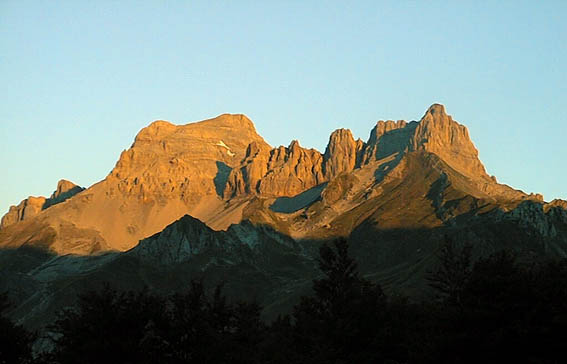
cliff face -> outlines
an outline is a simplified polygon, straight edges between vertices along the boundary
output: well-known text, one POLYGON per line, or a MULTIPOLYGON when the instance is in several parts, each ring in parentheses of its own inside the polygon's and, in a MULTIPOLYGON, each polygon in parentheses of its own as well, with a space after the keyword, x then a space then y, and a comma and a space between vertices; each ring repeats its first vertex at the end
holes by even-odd
POLYGON ((259 224, 266 224, 294 237, 327 237, 349 233, 371 215, 384 227, 436 226, 449 223, 454 217, 466 212, 476 214, 466 200, 485 201, 486 206, 511 208, 526 200, 542 201, 538 195, 532 196, 498 183, 487 175, 466 128, 452 119, 441 104, 433 104, 419 121, 379 121, 371 131, 368 141, 355 140, 349 129, 338 129, 331 134, 324 153, 301 147, 298 141, 292 141, 289 146, 272 148, 257 134, 253 124, 246 116, 225 114, 213 119, 177 126, 166 121, 156 121, 140 131, 129 149, 123 152, 108 177, 84 191, 68 181, 61 181, 51 198, 30 198, 11 208, 1 222, 0 245, 15 247, 38 238, 37 229, 49 229, 49 239, 38 244, 58 253, 90 254, 102 250, 128 250, 142 239, 159 232, 172 222, 187 214, 199 219, 213 229, 222 230, 247 219, 259 224))
POLYGON ((0 291, 13 290, 22 301, 12 314, 26 324, 40 325, 64 303, 72 302, 76 294, 93 287, 93 282, 108 281, 129 287, 146 287, 167 293, 185 286, 188 279, 205 276, 211 284, 227 281, 227 292, 241 298, 257 297, 275 314, 285 311, 317 275, 315 258, 317 243, 341 236, 350 238, 352 251, 364 274, 406 294, 417 294, 424 289, 424 276, 431 269, 440 244, 447 235, 460 242, 472 243, 481 255, 507 248, 543 256, 567 256, 567 201, 544 202, 541 195, 529 195, 501 184, 487 174, 465 127, 452 119, 441 105, 431 105, 420 121, 380 121, 372 128, 368 141, 356 140, 347 128, 333 131, 324 153, 301 147, 296 140, 286 147, 271 148, 256 132, 251 121, 243 115, 223 115, 212 119, 180 126, 158 120, 140 131, 130 149, 123 152, 111 173, 105 179, 85 190, 63 179, 51 197, 28 198, 4 215, 0 231, 0 291))
POLYGON ((366 146, 363 151, 362 160, 362 164, 367 164, 372 161, 384 159, 396 154, 405 152, 408 148, 411 138, 416 126, 415 122, 408 124, 405 120, 400 120, 396 122, 390 120, 386 121, 379 121, 372 130, 366 146))
MULTIPOLYGON (((164 227, 188 213, 204 220, 209 216, 215 216, 217 209, 223 206, 222 195, 229 173, 245 156, 248 145, 254 143, 260 148, 269 150, 270 146, 257 134, 253 124, 245 115, 224 115, 200 122, 177 126, 165 121, 156 121, 140 131, 131 147, 122 153, 115 167, 105 179, 62 204, 53 205, 32 219, 27 219, 30 209, 24 205, 9 214, 5 221, 14 221, 13 216, 19 216, 20 223, 2 229, 0 236, 0 245, 19 246, 33 237, 37 226, 48 227, 52 233, 49 240, 42 245, 58 253, 90 254, 99 250, 126 250, 136 245, 139 240, 161 231, 164 227)), ((226 228, 231 223, 241 221, 237 211, 233 217, 228 216, 219 225, 226 228)), ((63 183, 53 196, 55 201, 65 196, 67 185, 63 183)))
POLYGON ((306 149, 301 147, 298 141, 292 141, 287 148, 282 146, 269 150, 261 150, 255 145, 248 146, 251 152, 238 167, 231 172, 224 193, 225 198, 229 198, 244 194, 259 194, 269 196, 294 196, 325 181, 322 169, 323 158, 320 152, 313 149, 306 149))
POLYGON ((21 201, 18 205, 14 206, 10 206, 9 211, 3 216, 0 224, 0 228, 5 228, 20 221, 33 217, 40 213, 43 209, 44 203, 45 205, 46 198, 41 196, 39 197, 29 196, 28 198, 21 201))
POLYGON ((426 112, 419 122, 393 121, 378 121, 365 144, 361 139, 355 141, 349 129, 338 129, 331 134, 324 154, 301 148, 296 140, 286 148, 282 146, 271 150, 262 149, 254 144, 249 146, 249 151, 238 167, 232 170, 223 193, 225 198, 251 194, 279 197, 291 197, 323 183, 331 181, 342 173, 349 173, 358 168, 366 168, 369 164, 385 163, 377 174, 383 176, 386 169, 391 169, 397 165, 406 154, 424 151, 436 155, 453 170, 470 179, 472 188, 480 194, 507 199, 522 199, 524 194, 496 183, 495 179, 488 176, 478 157, 478 152, 470 139, 467 128, 453 120, 442 105, 434 104, 426 112))
POLYGON ((145 201, 182 197, 183 201, 192 202, 203 195, 221 194, 229 171, 237 165, 245 156, 248 145, 252 143, 263 149, 270 148, 256 132, 253 124, 246 116, 225 114, 216 118, 186 125, 177 126, 165 121, 157 121, 140 131, 130 149, 123 152, 115 167, 107 179, 109 183, 115 185, 119 193, 136 196, 145 201))
POLYGON ((49 198, 41 197, 35 197, 31 196, 23 200, 16 206, 11 206, 8 212, 3 217, 0 223, 0 229, 16 223, 33 217, 37 215, 42 211, 55 204, 62 202, 85 189, 69 181, 63 179, 58 182, 56 189, 49 198))
POLYGON ((331 180, 343 172, 352 172, 360 162, 364 143, 360 140, 355 141, 350 130, 346 129, 338 129, 331 134, 324 155, 313 149, 306 149, 301 147, 295 139, 287 148, 282 146, 269 150, 260 150, 254 143, 249 146, 250 151, 242 162, 239 168, 234 169, 230 175, 224 193, 225 199, 245 194, 254 194, 278 197, 284 196, 289 197, 297 195, 311 188, 331 180))
POLYGON ((478 152, 471 141, 466 127, 455 122, 450 115, 446 114, 444 105, 435 104, 430 107, 422 118, 417 127, 411 142, 411 150, 423 150, 437 155, 455 170, 464 175, 476 179, 489 179, 484 167, 478 158, 478 152))
POLYGON ((360 140, 355 141, 350 130, 346 129, 338 129, 331 134, 329 141, 324 154, 324 174, 327 180, 330 180, 336 177, 343 172, 352 172, 360 162, 361 153, 364 146, 364 143, 360 140))

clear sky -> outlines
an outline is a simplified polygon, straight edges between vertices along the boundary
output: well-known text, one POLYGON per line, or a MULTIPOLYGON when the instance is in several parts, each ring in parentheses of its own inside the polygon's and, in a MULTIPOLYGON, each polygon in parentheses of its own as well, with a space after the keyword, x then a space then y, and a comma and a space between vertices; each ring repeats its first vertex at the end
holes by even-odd
POLYGON ((156 118, 179 124, 205 119, 227 112, 248 114, 259 132, 273 146, 288 145, 291 139, 299 139, 301 145, 324 150, 329 134, 338 127, 350 128, 356 136, 367 140, 371 128, 379 119, 419 119, 433 102, 443 103, 454 119, 466 125, 489 173, 505 183, 528 192, 543 192, 545 199, 567 198, 567 89, 567 1, 336 1, 51 1, 0 0, 0 214, 29 195, 50 195, 61 177, 86 187, 106 177, 122 151, 130 146, 137 132, 156 118))

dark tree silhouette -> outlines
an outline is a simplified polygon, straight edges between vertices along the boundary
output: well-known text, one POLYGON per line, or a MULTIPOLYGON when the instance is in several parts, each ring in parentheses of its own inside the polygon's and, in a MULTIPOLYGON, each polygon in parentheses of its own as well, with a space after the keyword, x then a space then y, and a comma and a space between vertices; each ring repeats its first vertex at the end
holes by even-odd
POLYGON ((180 362, 191 362, 242 363, 253 362, 258 354, 257 348, 266 328, 259 318, 261 309, 256 303, 242 303, 228 304, 225 296, 223 296, 221 286, 217 286, 212 297, 207 297, 202 282, 192 281, 190 290, 185 294, 174 295, 171 300, 172 304, 171 319, 173 324, 169 334, 169 339, 175 358, 180 362))
POLYGON ((445 241, 438 254, 439 266, 436 270, 428 274, 427 278, 430 286, 437 290, 440 294, 441 298, 457 305, 461 305, 462 297, 462 293, 470 277, 472 268, 472 245, 464 245, 460 250, 456 248, 452 240, 446 236, 445 241))
POLYGON ((56 349, 53 355, 53 360, 59 363, 98 363, 109 362, 133 363, 148 362, 150 358, 155 357, 161 350, 159 343, 160 332, 168 330, 168 322, 164 300, 145 291, 137 292, 119 292, 106 285, 102 290, 90 292, 79 296, 76 308, 65 310, 61 312, 57 321, 50 328, 56 349))
POLYGON ((436 339, 437 351, 440 355, 436 361, 448 363, 452 362, 471 363, 485 362, 552 363, 559 363, 567 333, 567 284, 564 277, 567 272, 567 261, 548 261, 533 265, 520 263, 515 254, 508 251, 503 251, 484 258, 480 258, 474 265, 460 293, 460 303, 447 297, 446 304, 439 313, 439 335, 436 339))
POLYGON ((0 364, 17 363, 26 363, 31 361, 31 347, 36 335, 29 332, 20 325, 16 325, 10 320, 4 316, 4 313, 10 306, 7 293, 0 293, 0 364))
MULTIPOLYGON (((254 303, 232 302, 223 295, 221 285, 208 292, 201 281, 192 281, 187 291, 164 298, 146 292, 117 292, 108 287, 81 296, 75 309, 63 311, 51 331, 54 335, 55 351, 41 357, 38 363, 239 363, 450 363, 504 362, 553 364, 563 362, 567 323, 567 260, 533 263, 529 265, 521 262, 511 252, 502 252, 471 262, 471 248, 466 246, 458 250, 450 241, 441 249, 439 270, 429 276, 430 283, 441 295, 442 301, 415 303, 401 296, 387 298, 380 287, 362 277, 353 258, 349 257, 347 240, 342 239, 320 248, 319 266, 323 276, 313 281, 313 295, 301 297, 292 314, 281 316, 269 326, 260 320, 261 307, 254 303)), ((10 323, 7 330, 0 331, 2 348, 19 336, 10 323)), ((0 297, 0 307, 5 307, 5 298, 0 297)))
POLYGON ((384 321, 385 296, 380 287, 362 278, 357 269, 357 264, 348 254, 348 244, 346 240, 341 239, 334 241, 334 249, 324 244, 320 249, 319 266, 325 277, 313 281, 314 297, 302 297, 300 302, 294 309, 294 316, 296 324, 296 342, 299 352, 306 356, 310 362, 356 362, 376 359, 381 353, 366 350, 384 321))
POLYGON ((147 292, 118 292, 106 286, 100 291, 94 291, 80 296, 77 308, 64 310, 51 328, 55 350, 43 358, 43 362, 66 363, 186 363, 200 362, 219 363, 253 363, 259 355, 257 348, 266 328, 260 319, 260 307, 253 303, 228 303, 219 285, 211 296, 207 295, 202 282, 192 281, 188 292, 174 295, 166 299, 147 292))

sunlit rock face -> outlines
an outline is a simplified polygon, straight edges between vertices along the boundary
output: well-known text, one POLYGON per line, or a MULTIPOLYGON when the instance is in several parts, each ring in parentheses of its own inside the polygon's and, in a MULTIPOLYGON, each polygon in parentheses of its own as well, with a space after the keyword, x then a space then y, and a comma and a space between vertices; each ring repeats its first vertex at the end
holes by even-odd
POLYGON ((222 185, 231 169, 238 165, 246 153, 249 144, 254 143, 264 149, 270 148, 256 132, 253 124, 246 116, 225 114, 216 118, 200 122, 177 126, 165 121, 156 121, 139 132, 131 148, 123 153, 108 179, 115 184, 119 192, 128 195, 134 195, 146 201, 174 196, 189 201, 204 195, 212 195, 222 192, 222 185))
POLYGON ((323 166, 325 176, 327 180, 331 180, 343 172, 351 172, 357 165, 359 161, 361 152, 364 145, 361 140, 355 141, 350 130, 346 129, 338 129, 333 132, 330 137, 324 155, 324 162, 323 166))
MULTIPOLYGON (((12 207, 1 221, 0 245, 14 247, 32 244, 59 254, 89 254, 109 250, 123 251, 132 248, 142 239, 162 231, 168 225, 186 215, 197 218, 214 230, 225 230, 247 219, 258 225, 267 225, 294 238, 329 237, 348 234, 370 218, 385 227, 430 227, 455 223, 457 217, 467 213, 474 215, 490 208, 502 207, 502 211, 512 211, 522 201, 540 201, 546 214, 549 209, 540 195, 530 195, 498 183, 486 173, 466 128, 448 115, 442 105, 433 104, 419 121, 378 121, 371 130, 368 141, 356 140, 349 129, 338 129, 331 133, 324 153, 302 147, 296 139, 287 146, 271 147, 258 135, 252 122, 244 115, 224 114, 212 119, 177 126, 167 121, 155 121, 140 131, 129 149, 122 152, 115 166, 105 179, 85 190, 63 179, 50 198, 29 198, 12 207)), ((553 215, 561 217, 562 205, 555 202, 553 215)))
POLYGON ((28 219, 35 216, 41 212, 45 203, 46 199, 45 197, 37 197, 31 196, 26 199, 22 200, 17 206, 10 206, 9 211, 3 216, 0 224, 0 228, 5 228, 11 225, 23 220, 28 219))
POLYGON ((255 145, 249 145, 249 152, 239 168, 235 169, 231 174, 223 195, 228 198, 248 193, 279 197, 284 196, 289 197, 294 196, 330 180, 342 173, 354 171, 365 143, 360 140, 355 141, 349 129, 338 129, 331 134, 325 153, 321 154, 318 150, 302 148, 297 140, 292 141, 287 148, 283 146, 269 150, 261 150, 255 145))
POLYGON ((0 224, 0 229, 4 228, 15 223, 35 216, 45 209, 51 206, 64 201, 67 199, 84 190, 85 189, 67 180, 62 179, 58 183, 56 189, 48 199, 42 196, 36 197, 31 196, 23 200, 16 206, 11 206, 7 214, 4 215, 0 224))
MULTIPOLYGON (((40 245, 58 253, 90 254, 99 250, 126 250, 136 245, 139 240, 160 231, 170 223, 189 213, 204 220, 223 204, 222 195, 230 171, 242 161, 249 144, 254 143, 261 148, 270 150, 270 146, 256 132, 253 124, 246 116, 225 114, 216 118, 184 125, 174 125, 166 121, 156 121, 140 131, 131 147, 122 153, 116 165, 105 179, 73 197, 68 196, 74 187, 63 181, 50 200, 57 201, 64 197, 69 198, 64 204, 59 203, 42 210, 46 200, 30 200, 11 210, 4 220, 0 245, 19 246, 34 236, 36 226, 49 227, 51 232, 49 240, 40 245), (14 224, 11 231, 3 228, 20 220, 22 224, 14 224), (60 229, 68 225, 74 229, 60 229), (29 220, 30 215, 38 218, 29 220)), ((241 219, 236 213, 234 217, 218 223, 225 228, 241 219)))
POLYGON ((451 116, 446 114, 444 106, 439 104, 434 104, 427 111, 419 123, 413 136, 411 146, 412 150, 424 150, 437 155, 455 170, 466 176, 477 178, 488 178, 484 167, 478 158, 478 152, 471 141, 466 127, 454 121, 451 116))
POLYGON ((321 243, 346 236, 362 273, 407 295, 418 296, 426 289, 424 277, 433 267, 440 244, 448 237, 460 243, 473 244, 479 256, 507 248, 535 256, 567 257, 567 201, 557 200, 547 204, 539 194, 527 194, 498 182, 486 173, 466 128, 447 114, 443 105, 433 104, 419 121, 378 121, 371 129, 368 141, 356 140, 347 128, 332 131, 324 153, 302 147, 298 141, 274 148, 265 142, 245 115, 227 115, 182 126, 159 120, 140 130, 131 147, 123 152, 109 176, 86 190, 62 179, 51 197, 30 197, 11 209, 3 218, 0 231, 0 291, 11 289, 19 299, 12 316, 30 326, 41 325, 63 305, 71 304, 77 294, 96 287, 95 282, 110 281, 120 287, 147 287, 168 294, 185 287, 189 279, 206 277, 208 284, 226 283, 227 292, 241 298, 256 297, 273 315, 288 311, 317 275, 316 253, 321 243))

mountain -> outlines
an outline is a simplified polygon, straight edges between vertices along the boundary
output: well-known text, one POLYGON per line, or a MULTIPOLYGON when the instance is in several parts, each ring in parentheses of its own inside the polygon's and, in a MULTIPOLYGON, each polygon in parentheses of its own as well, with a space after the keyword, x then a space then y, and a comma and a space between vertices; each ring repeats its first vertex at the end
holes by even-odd
POLYGON ((424 277, 434 266, 437 249, 447 239, 473 245, 478 256, 509 247, 528 258, 567 255, 567 201, 556 200, 547 204, 540 195, 528 194, 497 182, 496 178, 487 174, 465 126, 453 120, 442 105, 433 104, 419 121, 380 121, 372 128, 368 141, 356 140, 348 129, 334 130, 324 152, 301 147, 298 141, 272 149, 256 132, 251 120, 242 115, 223 115, 209 120, 178 126, 158 120, 139 132, 131 148, 123 152, 108 177, 85 190, 74 190, 65 184, 51 198, 56 204, 27 199, 4 216, 0 233, 0 289, 10 289, 20 302, 11 314, 30 326, 39 326, 59 308, 71 303, 75 294, 107 280, 120 287, 143 287, 169 293, 182 288, 191 277, 203 277, 212 284, 222 282, 233 297, 255 298, 266 307, 265 316, 271 317, 290 308, 301 293, 308 292, 311 279, 317 275, 315 256, 320 244, 340 236, 348 237, 363 274, 387 288, 417 298, 429 294, 424 277))
MULTIPOLYGON (((179 126, 163 121, 156 121, 140 131, 130 149, 123 152, 115 166, 105 179, 62 203, 55 205, 36 214, 33 219, 25 219, 17 224, 3 226, 0 232, 0 242, 1 246, 18 247, 23 245, 42 246, 58 254, 90 254, 111 250, 124 251, 136 245, 139 240, 160 231, 166 226, 186 214, 209 221, 224 204, 219 195, 229 172, 244 157, 247 146, 253 142, 263 148, 270 148, 256 132, 251 121, 243 115, 230 115, 226 114, 210 120, 179 126), (38 231, 44 232, 41 238, 37 236, 38 231)), ((216 221, 215 227, 227 228, 231 223, 240 221, 238 217, 225 214, 222 221, 216 221)))
POLYGON ((85 189, 67 180, 63 179, 58 182, 56 189, 48 199, 42 196, 38 197, 30 196, 22 201, 16 206, 11 206, 8 212, 2 218, 0 224, 0 229, 1 229, 18 222, 35 216, 47 208, 51 206, 64 201, 85 189))

